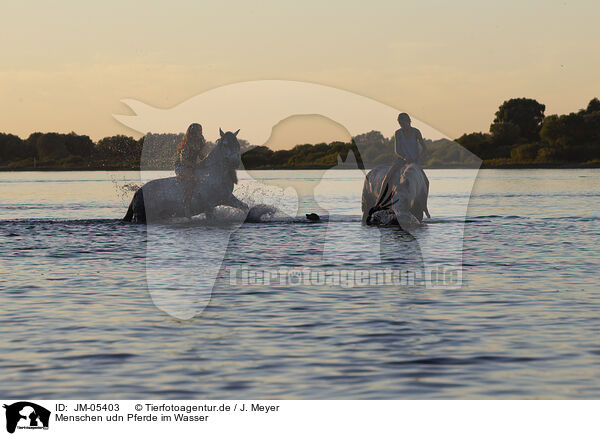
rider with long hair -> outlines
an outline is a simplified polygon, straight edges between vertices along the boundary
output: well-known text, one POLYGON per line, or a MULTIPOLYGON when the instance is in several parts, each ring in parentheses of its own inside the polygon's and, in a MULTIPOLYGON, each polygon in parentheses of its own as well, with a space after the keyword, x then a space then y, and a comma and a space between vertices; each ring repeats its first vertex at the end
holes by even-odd
POLYGON ((197 123, 192 123, 188 128, 183 138, 178 146, 175 164, 175 172, 178 179, 184 183, 184 213, 187 218, 191 218, 191 202, 194 186, 196 181, 195 176, 195 170, 197 167, 198 159, 202 154, 206 145, 202 132, 202 126, 197 123))

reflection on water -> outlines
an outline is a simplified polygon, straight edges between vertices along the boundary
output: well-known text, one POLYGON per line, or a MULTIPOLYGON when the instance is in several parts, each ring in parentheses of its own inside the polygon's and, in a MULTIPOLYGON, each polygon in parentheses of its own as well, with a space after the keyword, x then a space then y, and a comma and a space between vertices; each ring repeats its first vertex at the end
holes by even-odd
MULTIPOLYGON (((588 398, 600 395, 599 290, 600 170, 481 170, 470 202, 465 230, 463 288, 434 290, 418 286, 356 286, 256 284, 231 283, 228 268, 283 268, 324 267, 335 270, 370 264, 422 268, 424 241, 429 233, 450 234, 461 229, 460 208, 469 198, 461 194, 470 177, 459 170, 430 170, 432 221, 411 235, 392 229, 365 228, 359 225, 362 178, 360 171, 331 171, 317 184, 318 174, 310 171, 267 171, 260 175, 273 182, 269 187, 255 186, 247 174, 237 192, 246 199, 255 195, 255 205, 270 200, 288 214, 316 205, 328 220, 312 224, 281 214, 266 222, 247 223, 231 232, 225 259, 211 295, 194 295, 193 304, 207 306, 198 316, 186 321, 170 316, 155 305, 157 295, 148 291, 146 241, 160 233, 150 233, 145 227, 121 223, 130 194, 120 188, 129 183, 140 183, 139 174, 123 172, 0 173, 0 310, 2 314, 0 352, 1 395, 43 398, 141 398, 145 397, 186 398, 588 398), (314 187, 314 202, 308 203, 288 188, 291 181, 314 187), (324 260, 323 249, 332 239, 341 241, 324 260), (364 240, 373 240, 378 249, 365 250, 364 240)), ((193 250, 200 266, 207 262, 198 256, 214 248, 214 242, 198 246, 224 229, 197 222, 190 225, 166 225, 160 230, 180 243, 159 245, 167 271, 193 250)), ((149 280, 163 280, 158 267, 149 280)), ((183 268, 184 279, 195 280, 183 268)))

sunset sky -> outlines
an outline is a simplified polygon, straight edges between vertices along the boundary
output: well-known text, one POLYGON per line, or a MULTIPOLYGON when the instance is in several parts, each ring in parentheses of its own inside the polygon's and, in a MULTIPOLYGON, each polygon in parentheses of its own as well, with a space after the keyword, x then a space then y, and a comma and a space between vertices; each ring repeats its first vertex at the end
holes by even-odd
MULTIPOLYGON (((546 114, 572 112, 584 107, 593 96, 600 96, 600 57, 597 46, 600 39, 600 1, 406 1, 384 2, 343 1, 263 2, 223 1, 209 5, 196 1, 105 1, 96 3, 59 0, 51 2, 17 1, 4 2, 0 8, 2 59, 0 66, 0 131, 26 136, 35 131, 75 132, 96 138, 121 133, 140 136, 114 119, 112 114, 132 114, 120 100, 132 98, 158 108, 169 108, 216 87, 248 80, 279 79, 311 82, 341 88, 407 112, 453 139, 466 131, 486 131, 498 106, 509 97, 532 97, 547 105, 546 114)), ((395 119, 390 119, 388 137, 396 127, 395 119)))

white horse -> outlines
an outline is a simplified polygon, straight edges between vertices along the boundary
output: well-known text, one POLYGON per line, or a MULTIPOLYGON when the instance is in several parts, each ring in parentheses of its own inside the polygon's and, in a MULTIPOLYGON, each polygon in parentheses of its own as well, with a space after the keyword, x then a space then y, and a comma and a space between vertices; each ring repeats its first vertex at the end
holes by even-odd
MULTIPOLYGON (((236 137, 239 130, 234 133, 230 132, 224 133, 220 128, 220 137, 215 147, 207 157, 195 171, 196 182, 192 194, 190 208, 192 216, 202 213, 212 216, 215 206, 226 205, 248 211, 248 206, 233 195, 233 189, 237 181, 236 169, 240 166, 240 145, 236 137)), ((184 202, 184 182, 174 177, 151 180, 136 191, 123 220, 138 223, 156 222, 172 217, 185 217, 184 202)))
POLYGON ((415 162, 401 166, 397 165, 376 167, 367 174, 363 187, 362 199, 363 223, 368 224, 378 224, 387 225, 397 223, 406 231, 422 223, 424 213, 430 217, 427 207, 427 202, 429 187, 428 180, 422 170, 415 162))

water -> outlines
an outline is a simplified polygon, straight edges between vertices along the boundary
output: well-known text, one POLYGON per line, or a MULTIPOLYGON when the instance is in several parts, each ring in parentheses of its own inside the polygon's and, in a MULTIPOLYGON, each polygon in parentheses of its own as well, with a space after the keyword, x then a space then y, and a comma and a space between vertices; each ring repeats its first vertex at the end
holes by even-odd
MULTIPOLYGON (((600 243, 600 170, 480 170, 471 198, 466 196, 473 173, 460 170, 430 170, 432 220, 410 235, 397 230, 360 227, 361 172, 357 171, 267 171, 242 174, 238 195, 257 204, 274 204, 280 211, 263 222, 217 225, 198 219, 190 223, 175 223, 149 228, 120 222, 131 194, 123 186, 141 182, 135 172, 28 172, 0 173, 0 378, 0 397, 47 398, 276 398, 295 399, 532 398, 598 398, 600 394, 600 243), (322 268, 332 270, 390 267, 422 271, 428 261, 454 261, 461 253, 463 287, 431 289, 422 284, 337 286, 329 284, 260 285, 228 282, 228 268, 322 268), (177 298, 164 302, 147 270, 147 241, 177 241, 162 246, 164 269, 177 271, 180 262, 207 259, 217 243, 197 244, 219 236, 227 232, 229 246, 212 295, 187 305, 201 312, 188 320, 178 316, 177 298), (293 216, 299 205, 299 213, 315 211, 329 220, 315 224, 293 216), (463 246, 456 247, 456 235, 462 234, 462 212, 468 203, 463 246), (294 185, 300 193, 299 199, 288 186, 294 185), (260 176, 266 185, 251 180, 260 176)), ((221 210, 218 219, 231 219, 233 211, 221 210)))

